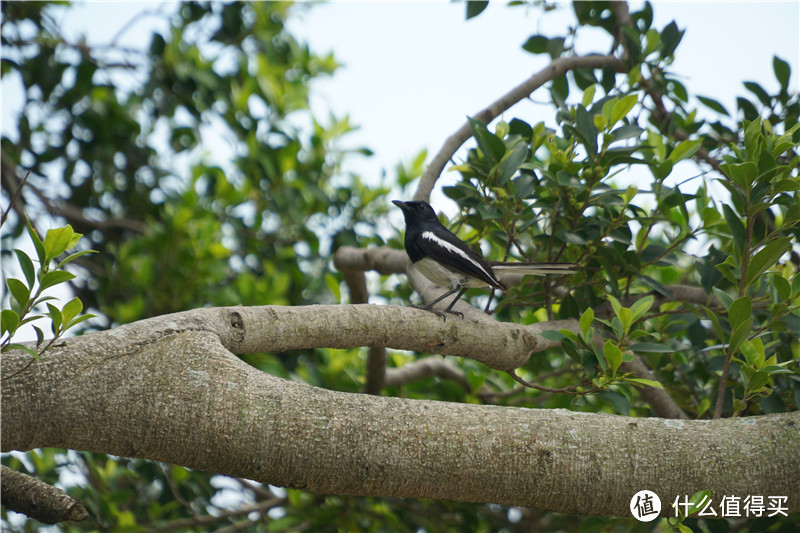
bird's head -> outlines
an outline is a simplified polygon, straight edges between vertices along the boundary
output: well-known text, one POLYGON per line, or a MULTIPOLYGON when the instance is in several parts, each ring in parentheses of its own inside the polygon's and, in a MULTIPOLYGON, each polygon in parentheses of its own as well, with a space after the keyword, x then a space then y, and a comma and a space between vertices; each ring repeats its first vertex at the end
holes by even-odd
POLYGON ((437 216, 432 207, 427 203, 423 201, 411 201, 405 202, 397 200, 391 202, 400 207, 403 212, 407 227, 410 224, 431 221, 439 222, 437 216))

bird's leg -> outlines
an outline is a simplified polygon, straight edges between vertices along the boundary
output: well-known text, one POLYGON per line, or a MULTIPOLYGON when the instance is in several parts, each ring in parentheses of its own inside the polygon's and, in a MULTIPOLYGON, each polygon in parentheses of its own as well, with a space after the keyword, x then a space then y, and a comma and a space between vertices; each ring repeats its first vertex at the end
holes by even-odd
POLYGON ((463 318, 463 314, 456 311, 452 311, 452 308, 455 304, 467 291, 468 287, 463 287, 458 293, 454 299, 453 299, 443 313, 449 313, 456 314, 463 318))
POLYGON ((444 319, 446 313, 455 314, 463 318, 463 314, 459 312, 451 310, 456 301, 466 292, 467 288, 462 288, 459 286, 455 286, 454 288, 446 292, 433 301, 425 305, 421 306, 412 305, 410 307, 422 309, 430 311, 436 314, 444 319), (450 304, 445 311, 439 311, 432 308, 437 304, 460 289, 460 292, 450 304))
POLYGON ((428 310, 432 310, 432 307, 444 299, 456 292, 460 287, 454 287, 454 288, 446 292, 439 297, 433 301, 423 306, 413 306, 428 310))

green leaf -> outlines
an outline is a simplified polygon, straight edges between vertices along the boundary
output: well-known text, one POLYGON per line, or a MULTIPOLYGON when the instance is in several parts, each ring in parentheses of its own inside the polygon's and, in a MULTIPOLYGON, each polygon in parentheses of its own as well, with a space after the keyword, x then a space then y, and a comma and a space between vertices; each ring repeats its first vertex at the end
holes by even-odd
POLYGON ((740 254, 743 253, 746 237, 746 233, 744 225, 739 217, 728 204, 723 204, 723 213, 735 244, 740 254))
POLYGON ((42 315, 38 315, 34 314, 34 315, 29 314, 20 320, 19 325, 18 323, 17 329, 30 322, 31 322, 44 318, 42 315))
POLYGON ((560 342, 566 338, 563 334, 558 331, 554 330, 548 330, 540 332, 539 335, 547 340, 560 342))
POLYGON ((778 274, 772 276, 771 280, 779 299, 781 300, 788 301, 791 297, 791 287, 789 281, 785 278, 778 274))
POLYGON ((37 338, 37 347, 41 345, 43 342, 45 337, 43 331, 39 327, 34 325, 32 327, 34 330, 36 334, 37 338))
POLYGON ((624 416, 628 416, 630 412, 630 400, 625 396, 615 391, 606 390, 598 392, 596 395, 611 405, 614 410, 619 414, 624 416))
POLYGON ((589 107, 593 101, 596 90, 596 85, 591 83, 584 91, 581 103, 582 107, 589 107))
POLYGON ((587 149, 589 156, 593 158, 598 151, 597 138, 599 131, 594 122, 593 115, 582 106, 577 106, 575 127, 581 141, 587 149))
POLYGON ((24 351, 33 357, 37 362, 40 360, 38 352, 21 344, 13 343, 4 347, 3 350, 4 352, 13 349, 18 349, 24 351))
POLYGON ((479 148, 483 154, 491 164, 493 166, 501 159, 505 152, 505 146, 502 140, 495 135, 488 131, 487 126, 478 120, 468 117, 468 121, 474 137, 475 138, 479 148))
POLYGON ((64 324, 68 323, 76 317, 83 310, 83 305, 81 301, 78 297, 75 297, 65 304, 61 311, 63 322, 64 324))
POLYGON ((773 56, 773 67, 776 77, 780 84, 782 91, 787 91, 789 84, 791 70, 789 63, 781 59, 777 56, 773 56))
POLYGON ((482 0, 480 1, 475 0, 471 1, 466 1, 466 19, 468 20, 472 18, 477 16, 484 11, 489 4, 489 0, 482 0))
POLYGON ((69 250, 75 247, 83 236, 83 234, 77 233, 73 233, 72 237, 70 241, 67 246, 66 250, 69 250))
POLYGON ((628 114, 636 104, 638 100, 638 94, 628 94, 613 105, 613 110, 611 111, 609 128, 611 127, 628 114))
POLYGON ((650 309, 654 302, 654 295, 649 295, 636 301, 630 308, 632 312, 633 316, 633 322, 640 320, 650 309))
POLYGON ((61 228, 54 228, 47 231, 44 242, 44 246, 46 257, 49 259, 53 259, 65 251, 68 247, 74 236, 74 232, 71 226, 69 225, 61 228))
MULTIPOLYGON (((97 250, 82 250, 84 251, 75 252, 69 255, 63 260, 57 264, 56 269, 60 269, 66 264, 81 256, 86 255, 92 253, 97 253, 97 250)), ((75 234, 78 235, 80 234, 75 234)))
POLYGON ((660 382, 652 380, 640 378, 626 378, 626 382, 630 382, 642 386, 648 386, 660 389, 664 389, 663 385, 660 382))
POLYGON ((587 334, 591 326, 594 319, 594 313, 591 307, 587 307, 587 308, 581 316, 579 323, 581 332, 584 339, 587 339, 587 334))
POLYGON ((720 167, 724 174, 740 187, 741 189, 746 191, 749 190, 758 175, 758 169, 757 164, 751 161, 749 161, 742 163, 722 163, 720 167))
POLYGON ((622 307, 620 303, 614 296, 609 294, 607 298, 610 303, 615 314, 615 315, 619 316, 619 312, 622 307))
POLYGON ((545 53, 547 52, 547 48, 548 38, 544 36, 540 35, 533 35, 526 40, 522 47, 524 50, 534 54, 545 53))
POLYGON ((759 117, 758 111, 754 105, 749 101, 745 98, 741 97, 737 97, 737 108, 742 111, 746 120, 753 120, 759 117))
POLYGON ((36 307, 43 303, 47 301, 59 299, 53 296, 42 296, 44 297, 40 297, 33 302, 32 307, 36 307))
POLYGON ((624 332, 626 335, 630 328, 633 323, 633 314, 630 309, 622 306, 619 310, 618 317, 623 327, 624 332))
POLYGON ((15 249, 14 251, 17 256, 20 267, 24 274, 27 282, 27 287, 33 287, 35 280, 35 269, 32 262, 30 258, 26 253, 21 250, 15 249))
POLYGON ((603 353, 612 373, 615 374, 622 361, 622 352, 611 340, 607 340, 603 348, 603 353))
POLYGON ((686 140, 679 143, 672 151, 668 157, 668 160, 675 163, 692 156, 701 146, 702 140, 699 139, 695 140, 686 140))
POLYGON ((737 351, 742 342, 748 337, 751 331, 754 319, 753 316, 749 316, 746 320, 737 327, 732 329, 729 345, 729 352, 733 352, 737 351))
POLYGON ((671 21, 664 29, 661 34, 661 39, 663 46, 661 52, 662 57, 671 56, 679 44, 686 30, 679 30, 675 21, 671 21))
POLYGON ((96 317, 97 315, 91 313, 87 313, 76 318, 65 325, 64 329, 67 330, 78 324, 82 322, 96 317))
POLYGON ((40 264, 40 268, 45 268, 47 265, 47 257, 45 251, 44 246, 38 234, 32 225, 29 219, 27 219, 27 227, 28 233, 34 245, 40 264))
POLYGON ((726 116, 730 116, 728 112, 723 105, 716 100, 698 95, 696 98, 703 104, 713 110, 717 112, 726 116))
POLYGON ((763 371, 758 371, 751 377, 749 381, 748 386, 751 392, 757 392, 765 386, 768 382, 769 378, 769 374, 763 371))
POLYGON ((3 335, 8 332, 12 337, 18 327, 20 319, 18 314, 14 311, 10 309, 3 309, 0 315, 0 335, 3 335))
POLYGON ((633 124, 625 124, 612 131, 611 134, 613 137, 613 142, 624 140, 631 138, 639 138, 645 130, 633 124))
POLYGON ((69 272, 58 270, 53 270, 55 271, 48 272, 41 281, 41 290, 44 290, 55 285, 68 281, 76 277, 75 275, 69 272))
POLYGON ((9 278, 6 283, 13 297, 19 305, 21 309, 27 305, 30 298, 30 289, 21 281, 15 278, 9 278))
POLYGON ((770 105, 770 96, 757 82, 747 81, 742 83, 745 87, 747 89, 755 95, 763 105, 770 105))
POLYGON ((576 334, 572 331, 567 329, 561 329, 557 331, 565 338, 568 339, 577 345, 578 344, 580 344, 580 340, 576 334))
POLYGON ((749 296, 743 296, 732 302, 728 311, 729 321, 731 325, 731 329, 735 329, 746 322, 747 318, 751 318, 751 301, 749 296))
POLYGON ((781 237, 770 242, 761 249, 750 261, 747 267, 745 282, 748 287, 769 268, 777 262, 780 257, 790 249, 791 245, 791 237, 781 237))
POLYGON ((505 155, 498 166, 499 174, 499 185, 505 185, 508 180, 512 177, 519 167, 528 157, 528 149, 526 143, 518 143, 509 151, 505 155))
POLYGON ((54 335, 58 336, 61 328, 62 322, 62 315, 59 309, 47 302, 48 311, 47 316, 49 316, 52 322, 52 330, 54 335))

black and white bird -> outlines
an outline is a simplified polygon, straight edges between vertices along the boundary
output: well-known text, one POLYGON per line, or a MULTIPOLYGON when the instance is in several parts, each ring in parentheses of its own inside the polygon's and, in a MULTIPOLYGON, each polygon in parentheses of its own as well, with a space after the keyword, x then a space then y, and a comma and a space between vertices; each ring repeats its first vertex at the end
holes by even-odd
POLYGON ((394 199, 393 203, 402 209, 406 226, 404 241, 405 250, 416 269, 437 286, 446 287, 450 289, 438 298, 423 307, 430 310, 436 304, 454 293, 459 292, 443 312, 452 313, 451 309, 469 288, 494 288, 504 291, 508 288, 498 277, 504 274, 533 275, 561 275, 574 273, 579 265, 572 263, 503 262, 486 260, 473 250, 453 233, 442 225, 433 209, 428 203, 421 201, 413 201, 405 202, 394 199))

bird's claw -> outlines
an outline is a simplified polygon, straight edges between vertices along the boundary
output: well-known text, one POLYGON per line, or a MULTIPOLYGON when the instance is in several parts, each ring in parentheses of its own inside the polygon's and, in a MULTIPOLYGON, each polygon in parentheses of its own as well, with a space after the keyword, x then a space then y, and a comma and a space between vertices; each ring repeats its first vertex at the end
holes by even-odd
POLYGON ((433 313, 440 317, 446 322, 446 315, 451 314, 459 316, 459 318, 463 319, 463 313, 457 311, 449 310, 441 311, 433 308, 429 306, 424 306, 410 305, 411 308, 420 309, 428 311, 433 313))

